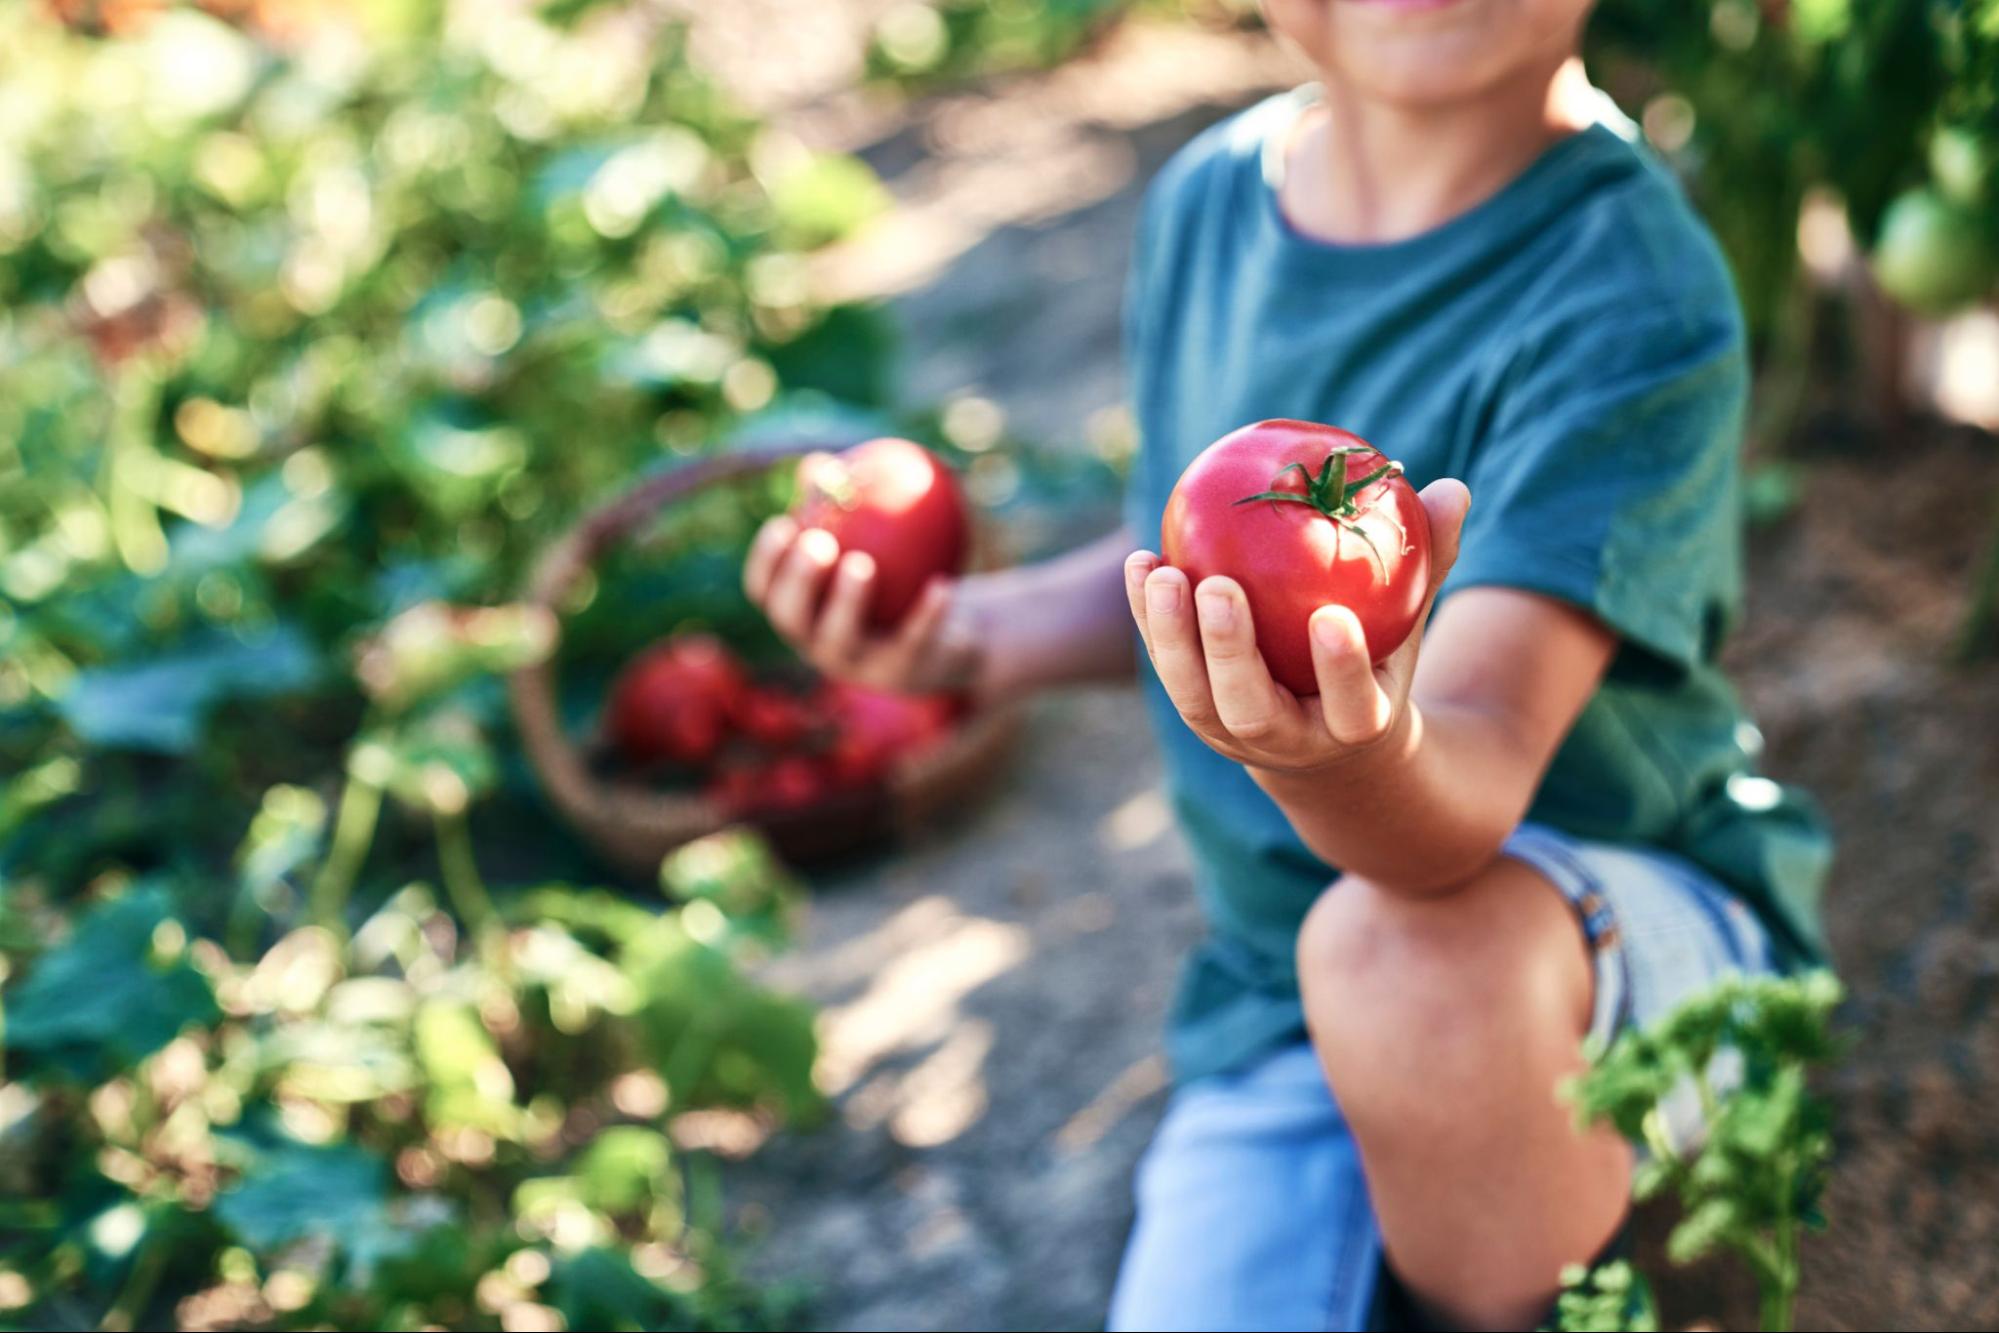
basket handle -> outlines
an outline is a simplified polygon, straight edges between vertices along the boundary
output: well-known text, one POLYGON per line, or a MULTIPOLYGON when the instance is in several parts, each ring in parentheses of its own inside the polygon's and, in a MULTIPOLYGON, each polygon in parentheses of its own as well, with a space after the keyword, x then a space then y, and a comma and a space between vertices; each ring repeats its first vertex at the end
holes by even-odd
POLYGON ((586 514, 538 559, 528 584, 525 601, 548 609, 557 626, 555 642, 541 660, 512 672, 508 681, 510 703, 525 751, 558 805, 570 809, 587 806, 601 795, 580 750, 565 733, 558 713, 555 656, 561 642, 559 606, 577 582, 606 550, 622 541, 666 504, 721 482, 760 473, 779 464, 813 452, 843 449, 857 440, 794 442, 690 458, 645 480, 586 514))

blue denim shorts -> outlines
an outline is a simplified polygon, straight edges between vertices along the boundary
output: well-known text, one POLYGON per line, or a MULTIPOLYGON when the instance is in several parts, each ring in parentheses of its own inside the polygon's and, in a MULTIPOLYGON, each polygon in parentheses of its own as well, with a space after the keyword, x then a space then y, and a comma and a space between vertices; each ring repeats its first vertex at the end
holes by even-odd
MULTIPOLYGON (((1137 1219, 1123 1259, 1108 1321, 1110 1330, 1366 1329, 1382 1270, 1381 1245, 1352 1135, 1309 1046, 1299 1042, 1242 1071, 1194 1081, 1177 1089, 1137 1175, 1137 1219)), ((1626 1026, 1650 1023, 1726 974, 1774 971, 1771 941, 1751 911, 1692 864, 1663 853, 1583 842, 1542 826, 1522 825, 1505 850, 1542 873, 1570 900, 1591 953, 1596 977, 1592 1033, 1607 1039, 1626 1026)), ((1697 1133, 1697 1105, 1682 1109, 1681 1136, 1697 1133)))

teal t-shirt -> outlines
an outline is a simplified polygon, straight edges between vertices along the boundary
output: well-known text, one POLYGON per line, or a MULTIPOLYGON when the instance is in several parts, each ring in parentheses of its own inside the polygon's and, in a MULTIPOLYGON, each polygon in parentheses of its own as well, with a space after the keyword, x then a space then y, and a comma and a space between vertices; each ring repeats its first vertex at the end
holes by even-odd
MULTIPOLYGON (((1346 246, 1314 241, 1291 228, 1277 204, 1283 142, 1311 93, 1273 98, 1205 132, 1165 168, 1147 195, 1127 305, 1126 342, 1140 443, 1126 509, 1138 541, 1157 550, 1162 511, 1178 475, 1205 445, 1248 422, 1291 416, 1352 429, 1401 462, 1418 487, 1442 475, 1465 479, 1475 497, 1446 594, 1481 584, 1526 589, 1587 608, 1622 638, 1608 676, 1552 762, 1528 817, 1580 837, 1668 849, 1701 865, 1756 909, 1791 964, 1821 955, 1816 902, 1829 858, 1829 840, 1807 799, 1754 773, 1759 740, 1714 660, 1740 602, 1739 445, 1749 375, 1739 305, 1719 250, 1673 180, 1615 115, 1558 143, 1494 197, 1432 231, 1388 245, 1346 246)), ((1303 1034, 1292 949, 1306 909, 1337 873, 1310 852, 1242 767, 1216 754, 1183 725, 1148 667, 1143 678, 1175 808, 1194 852, 1210 933, 1186 965, 1168 1043, 1181 1079, 1229 1070, 1303 1034)))

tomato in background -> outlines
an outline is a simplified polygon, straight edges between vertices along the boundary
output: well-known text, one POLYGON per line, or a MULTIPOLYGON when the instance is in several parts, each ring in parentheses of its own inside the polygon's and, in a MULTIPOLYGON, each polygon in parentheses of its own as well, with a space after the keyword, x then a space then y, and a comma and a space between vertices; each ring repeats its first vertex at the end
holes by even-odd
POLYGON ((1422 503, 1396 466, 1358 436, 1330 426, 1294 420, 1268 420, 1239 429, 1209 446, 1184 470, 1169 499, 1162 522, 1162 556, 1193 583, 1224 574, 1240 583, 1249 604, 1259 646, 1275 680, 1300 696, 1318 693, 1309 642, 1309 618, 1321 606, 1337 603, 1352 609, 1363 629, 1372 659, 1378 663, 1392 653, 1412 632, 1429 588, 1431 535, 1422 503))
POLYGON ((963 712, 963 702, 951 695, 905 695, 867 689, 846 683, 831 682, 820 691, 819 705, 832 722, 835 734, 829 752, 832 772, 845 783, 864 783, 884 776, 900 756, 922 752, 945 737, 963 712))
POLYGON ((781 689, 752 686, 739 695, 730 719, 739 733, 760 745, 776 749, 784 749, 797 745, 813 731, 818 720, 815 711, 807 700, 781 689))
POLYGON ((1975 212, 1926 187, 1900 194, 1885 212, 1870 261, 1877 284, 1897 303, 1919 314, 1941 317, 1978 301, 1991 290, 1998 267, 1987 247, 1982 222, 1975 212))
POLYGON ((721 641, 707 634, 679 634, 645 651, 621 672, 612 688, 607 714, 607 732, 624 759, 637 765, 664 761, 692 765, 706 764, 716 756, 749 685, 741 665, 721 641))
POLYGON ((970 517, 962 492, 949 467, 932 452, 908 440, 880 437, 836 454, 811 454, 800 462, 799 498, 792 515, 803 528, 822 528, 834 537, 842 551, 862 551, 875 558, 876 574, 868 608, 867 625, 878 631, 892 629, 908 612, 933 578, 961 573, 970 552, 970 517))
POLYGON ((725 761, 703 788, 704 795, 730 817, 806 808, 822 801, 839 782, 824 758, 802 754, 784 754, 776 757, 725 761))

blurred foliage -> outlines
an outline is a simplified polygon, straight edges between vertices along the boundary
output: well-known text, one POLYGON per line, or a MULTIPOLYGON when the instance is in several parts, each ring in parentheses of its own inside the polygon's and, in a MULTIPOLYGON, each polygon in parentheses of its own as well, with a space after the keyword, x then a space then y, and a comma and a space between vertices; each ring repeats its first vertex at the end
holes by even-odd
MULTIPOLYGON (((734 1278, 706 1160, 678 1141, 744 1143, 819 1112, 811 1013, 751 981, 744 964, 784 944, 798 887, 755 841, 718 834, 667 861, 655 901, 588 886, 592 861, 551 819, 512 736, 499 675, 552 652, 557 624, 512 600, 536 554, 596 502, 705 448, 901 431, 948 447, 980 501, 1010 517, 1059 493, 1108 508, 1116 474, 1096 455, 1037 466, 977 399, 909 415, 891 411, 893 341, 883 314, 811 299, 805 259, 882 210, 887 195, 861 162, 816 152, 740 114, 688 64, 681 30, 651 6, 556 2, 533 9, 421 0, 57 0, 0 8, 0 775, 0 1326, 764 1328, 791 1318, 784 1301, 734 1278)), ((782 473, 714 489, 676 507, 602 567, 562 624, 566 712, 587 731, 610 672, 643 643, 689 623, 715 628, 756 659, 782 651, 738 591, 740 556, 757 523, 789 499, 782 473)))
MULTIPOLYGON (((147 881, 108 887, 40 951, 14 950, 27 974, 6 991, 7 1082, 1 1089, 0 1297, 13 1327, 756 1328, 787 1320, 786 1297, 753 1292, 734 1277, 713 1216, 696 1215, 705 1162, 676 1148, 672 1125, 688 1113, 735 1116, 755 1138, 779 1119, 816 1116, 811 1013, 745 982, 740 964, 779 943, 794 890, 747 834, 723 834, 687 847, 681 858, 698 866, 699 896, 665 914, 598 892, 551 886, 523 899, 483 940, 467 936, 420 883, 398 892, 346 941, 318 925, 291 930, 253 960, 236 963, 215 940, 191 936, 164 889, 147 881)), ((50 915, 9 904, 12 933, 38 937, 50 915)))
POLYGON ((1044 68, 1074 55, 1133 10, 1159 17, 1215 23, 1245 22, 1256 16, 1256 0, 903 0, 883 10, 875 21, 868 56, 869 77, 913 87, 972 76, 1044 68))
MULTIPOLYGON (((242 28, 191 6, 74 7, 68 29, 35 5, 0 12, 0 61, 10 72, 0 123, 0 769, 31 775, 0 806, 0 874, 63 894, 109 868, 167 874, 204 923, 227 905, 213 892, 262 790, 284 782, 322 788, 357 730, 363 759, 449 766, 475 798, 510 782, 501 696, 489 676, 545 650, 551 633, 520 608, 485 606, 516 588, 531 557, 587 503, 747 420, 843 401, 879 410, 892 348, 872 311, 818 309, 807 296, 802 255, 880 208, 881 188, 857 161, 813 153, 739 115, 687 65, 680 31, 620 7, 588 10, 573 30, 478 6, 450 21, 424 0, 263 3, 213 6, 242 28)), ((777 501, 741 493, 708 514, 707 546, 723 552, 777 501)))
MULTIPOLYGON (((1683 1211, 1666 1247, 1673 1263, 1690 1263, 1718 1250, 1732 1251, 1750 1267, 1761 1291, 1761 1326, 1766 1330, 1791 1329, 1800 1272, 1798 1245, 1803 1231, 1824 1228, 1820 1205, 1833 1148, 1828 1106, 1808 1088, 1808 1073, 1838 1054, 1830 1022, 1843 993, 1831 973, 1813 972, 1794 978, 1731 978, 1685 1002, 1662 1021, 1622 1033, 1610 1046, 1592 1051, 1592 1067, 1567 1087, 1581 1124, 1605 1122, 1640 1150, 1634 1193, 1642 1200, 1673 1190, 1683 1211), (1701 1128, 1690 1143, 1681 1128, 1697 1121, 1701 1128)), ((1563 1328, 1657 1328, 1643 1280, 1623 1265, 1590 1273, 1570 1272, 1561 1306, 1563 1328)))
POLYGON ((1657 1333, 1660 1325, 1648 1283, 1628 1261, 1616 1260, 1591 1268, 1575 1264, 1565 1269, 1553 1327, 1568 1333, 1657 1333))
MULTIPOLYGON (((1844 202, 1856 238, 1865 249, 1889 240, 1883 225, 1899 197, 1936 190, 1929 163, 1942 159, 1952 176, 1942 232, 1907 236, 1885 260, 1891 268, 1909 264, 1911 253, 1949 245, 1957 213, 1975 220, 1971 246, 1999 254, 1999 180, 1982 169, 1999 137, 1999 5, 1989 0, 1895 0, 1856 5, 1844 0, 1604 0, 1593 22, 1590 45, 1600 78, 1641 114, 1650 138, 1693 179, 1695 195, 1730 253, 1754 328, 1765 330, 1780 319, 1797 281, 1799 208, 1809 189, 1825 186, 1844 202)), ((1990 271, 1945 302, 1910 300, 1921 309, 1968 303, 1990 292, 1990 271)), ((1934 265, 1961 268, 1961 259, 1939 255, 1934 265)), ((1906 297, 1884 271, 1891 295, 1906 297)))
MULTIPOLYGON (((588 864, 547 822, 511 740, 497 675, 550 652, 556 626, 509 598, 536 552, 591 502, 734 431, 881 409, 892 346, 871 311, 819 309, 806 295, 803 256, 881 208, 881 188, 858 162, 812 153, 741 116, 687 65, 679 30, 620 5, 551 16, 404 0, 214 0, 201 6, 128 1, 0 6, 0 774, 0 1034, 0 1321, 23 1327, 499 1327, 759 1327, 787 1316, 732 1276, 701 1157, 673 1146, 682 1116, 735 1116, 738 1140, 818 1112, 811 1013, 749 981, 743 963, 780 945, 796 888, 756 845, 725 837, 690 848, 651 905, 568 883, 489 893, 481 858, 514 883, 588 864)), ((699 533, 669 557, 723 559, 783 497, 778 483, 741 487, 662 524, 699 533)), ((738 615, 734 587, 682 579, 694 592, 664 606, 589 608, 624 625, 618 652, 680 620, 738 615)))

